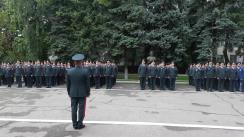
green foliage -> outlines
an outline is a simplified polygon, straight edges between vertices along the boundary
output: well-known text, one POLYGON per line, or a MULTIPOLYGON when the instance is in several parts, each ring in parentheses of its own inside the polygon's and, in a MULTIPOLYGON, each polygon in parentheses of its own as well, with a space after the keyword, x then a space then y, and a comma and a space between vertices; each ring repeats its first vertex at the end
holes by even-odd
MULTIPOLYGON (((12 61, 17 60, 26 60, 47 59, 49 55, 54 54, 58 56, 60 60, 69 60, 72 55, 78 52, 84 53, 92 60, 99 59, 101 60, 112 59, 118 62, 124 60, 125 66, 128 61, 136 63, 139 59, 147 57, 150 50, 154 51, 159 60, 174 61, 180 66, 185 67, 189 63, 199 61, 215 60, 217 58, 216 53, 216 48, 222 45, 226 50, 231 50, 235 47, 239 48, 239 55, 244 47, 243 34, 243 30, 239 28, 244 26, 243 20, 244 10, 242 5, 243 1, 221 0, 210 1, 202 0, 132 0, 40 0, 2 0, 0 3, 0 59, 12 61)), ((228 62, 228 58, 224 59, 228 62)))

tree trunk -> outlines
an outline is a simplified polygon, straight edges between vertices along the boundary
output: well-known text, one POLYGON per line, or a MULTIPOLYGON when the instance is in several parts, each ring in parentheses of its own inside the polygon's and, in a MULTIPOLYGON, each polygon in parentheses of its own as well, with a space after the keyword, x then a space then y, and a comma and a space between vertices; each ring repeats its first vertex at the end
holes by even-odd
POLYGON ((224 47, 223 53, 225 64, 229 63, 229 58, 227 53, 227 49, 228 48, 224 47))
POLYGON ((127 54, 127 50, 125 47, 124 52, 124 79, 127 80, 128 80, 128 61, 127 54))

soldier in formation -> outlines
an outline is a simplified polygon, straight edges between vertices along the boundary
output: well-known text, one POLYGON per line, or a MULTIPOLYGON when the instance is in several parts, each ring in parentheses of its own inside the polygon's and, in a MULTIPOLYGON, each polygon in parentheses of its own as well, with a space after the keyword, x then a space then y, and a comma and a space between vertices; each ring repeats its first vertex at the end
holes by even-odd
POLYGON ((0 64, 0 86, 2 85, 6 85, 10 87, 15 83, 16 83, 18 88, 21 88, 23 85, 22 83, 24 82, 24 86, 30 88, 34 86, 38 88, 41 88, 42 86, 46 86, 49 88, 52 86, 57 86, 63 84, 64 84, 66 72, 66 64, 63 64, 56 67, 55 63, 50 63, 47 61, 42 62, 38 61, 34 62, 27 61, 29 62, 23 62, 17 61, 17 62, 13 64, 5 63, 0 64), (57 81, 55 80, 61 81, 57 84, 51 84, 51 81, 57 81))
POLYGON ((229 91, 231 92, 240 91, 244 92, 244 65, 239 63, 238 64, 234 63, 230 64, 218 63, 214 64, 211 62, 204 64, 191 64, 187 72, 189 79, 189 85, 194 86, 196 87, 196 91, 200 91, 201 89, 206 90, 210 92, 215 91, 223 92, 224 91, 229 91))
POLYGON ((175 90, 175 85, 176 79, 178 72, 177 68, 176 68, 174 63, 166 64, 163 62, 157 65, 156 66, 154 61, 148 65, 147 66, 144 60, 142 60, 142 62, 138 68, 138 73, 140 82, 140 86, 141 90, 145 90, 146 88, 146 81, 148 81, 148 85, 149 89, 154 90, 155 90, 157 86, 160 90, 165 90, 166 88, 170 90, 175 90))
MULTIPOLYGON (((71 64, 69 63, 63 63, 59 62, 55 63, 52 63, 48 61, 42 61, 44 62, 39 61, 31 62, 32 61, 24 62, 17 61, 17 62, 12 64, 6 63, 1 63, 0 66, 0 86, 5 85, 9 86, 10 87, 15 83, 16 83, 18 88, 20 88, 24 85, 26 87, 30 88, 34 86, 37 88, 45 87, 48 88, 54 87, 65 84, 66 80, 66 74, 67 70, 71 68, 71 64)), ((116 83, 116 79, 118 72, 118 68, 116 64, 109 61, 103 63, 98 61, 94 63, 87 61, 83 63, 85 68, 86 67, 89 73, 90 83, 90 87, 94 87, 93 86, 97 89, 101 88, 104 85, 106 85, 106 88, 111 89, 116 83)))

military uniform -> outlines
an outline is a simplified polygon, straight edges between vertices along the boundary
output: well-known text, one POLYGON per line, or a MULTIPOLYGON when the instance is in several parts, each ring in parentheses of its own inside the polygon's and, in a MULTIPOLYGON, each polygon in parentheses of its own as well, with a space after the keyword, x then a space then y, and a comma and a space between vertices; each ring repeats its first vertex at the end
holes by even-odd
POLYGON ((175 90, 175 85, 176 79, 178 72, 178 71, 176 67, 170 67, 169 69, 168 67, 168 72, 169 82, 170 90, 175 90))
POLYGON ((202 76, 203 76, 200 68, 195 68, 193 74, 193 78, 195 81, 195 83, 196 91, 200 91, 201 85, 202 76))
POLYGON ((95 88, 98 89, 100 88, 101 84, 100 82, 102 73, 102 69, 100 65, 96 65, 94 68, 94 73, 93 77, 94 75, 95 84, 95 88))
POLYGON ((215 68, 214 67, 210 67, 210 66, 206 68, 206 75, 207 79, 206 84, 206 90, 211 91, 213 91, 213 86, 215 75, 215 68))
POLYGON ((55 87, 57 84, 57 80, 58 72, 57 67, 58 66, 54 65, 53 64, 51 73, 52 77, 52 81, 51 79, 52 83, 52 87, 53 85, 55 87))
POLYGON ((226 91, 229 91, 230 89, 230 72, 231 68, 230 67, 226 67, 226 71, 225 78, 226 78, 224 82, 224 87, 226 91))
POLYGON ((40 65, 36 65, 34 69, 35 83, 37 88, 40 88, 42 85, 42 74, 43 76, 42 72, 43 74, 42 66, 40 65))
POLYGON ((17 65, 15 68, 15 75, 17 84, 19 88, 22 87, 22 77, 24 73, 24 71, 21 65, 17 65))
POLYGON ((148 71, 148 76, 150 80, 149 79, 150 83, 150 85, 149 83, 150 87, 151 90, 155 90, 156 80, 157 73, 157 69, 156 66, 149 66, 148 71))
POLYGON ((106 81, 105 83, 106 80, 105 79, 105 70, 106 68, 104 64, 102 67, 101 65, 101 86, 105 85, 106 81))
POLYGON ((62 82, 62 69, 60 65, 58 65, 56 69, 58 70, 56 70, 57 72, 57 85, 60 85, 62 82))
POLYGON ((113 69, 112 65, 106 65, 105 70, 105 75, 106 87, 107 89, 111 89, 112 87, 112 83, 113 73, 113 69))
POLYGON ((231 68, 229 71, 229 83, 230 91, 232 92, 236 91, 236 84, 238 79, 237 76, 238 78, 238 73, 236 68, 231 68))
POLYGON ((2 85, 3 81, 3 72, 4 70, 2 66, 0 64, 0 87, 2 85))
POLYGON ((33 66, 32 65, 28 65, 26 69, 26 73, 27 83, 27 87, 31 88, 33 85, 33 78, 32 77, 34 73, 33 66))
POLYGON ((243 92, 244 92, 244 67, 241 67, 239 74, 241 85, 241 87, 240 91, 243 92))
POLYGON ((221 67, 216 70, 216 74, 218 82, 218 89, 221 93, 223 91, 224 87, 224 81, 226 77, 226 68, 225 67, 221 67))
POLYGON ((12 86, 12 80, 14 73, 13 74, 13 69, 11 67, 7 67, 5 71, 5 77, 7 81, 7 86, 10 87, 12 86))
POLYGON ((194 69, 195 68, 192 67, 188 68, 187 72, 189 83, 189 85, 194 86, 194 82, 193 77, 194 69))
POLYGON ((51 88, 52 82, 52 67, 49 63, 47 66, 46 64, 45 71, 45 76, 46 84, 47 88, 51 88))
POLYGON ((141 90, 145 90, 146 82, 147 70, 147 66, 145 64, 141 64, 138 68, 138 73, 140 82, 140 86, 141 90))
MULTIPOLYGON (((68 70, 67 75, 67 90, 68 94, 71 99, 72 120, 72 121, 74 129, 80 129, 85 127, 83 123, 84 118, 85 116, 86 98, 86 97, 90 96, 90 83, 88 70, 84 68, 79 67, 75 67, 68 70), (77 109, 78 111, 78 119, 77 116, 77 109), (79 110, 78 108, 79 106, 79 110)), ((76 59, 75 57, 79 56, 80 55, 76 55, 71 59, 76 59)))
POLYGON ((240 91, 240 82, 241 84, 240 79, 241 68, 239 67, 237 67, 237 76, 236 87, 236 91, 240 91))
POLYGON ((118 72, 118 67, 115 65, 113 65, 113 87, 116 83, 116 80, 118 72))
POLYGON ((159 79, 159 89, 161 90, 165 90, 165 86, 166 72, 166 68, 161 66, 160 66, 157 71, 157 76, 159 79))

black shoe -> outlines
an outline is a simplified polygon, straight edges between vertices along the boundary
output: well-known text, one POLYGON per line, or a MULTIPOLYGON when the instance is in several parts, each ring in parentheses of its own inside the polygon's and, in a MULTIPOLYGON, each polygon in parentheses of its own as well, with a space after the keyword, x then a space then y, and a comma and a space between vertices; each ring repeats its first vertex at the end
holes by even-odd
POLYGON ((79 130, 78 126, 73 126, 73 129, 77 130, 78 128, 79 130))
POLYGON ((82 125, 78 126, 78 129, 82 129, 86 127, 85 126, 83 123, 82 125))

